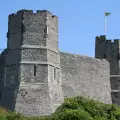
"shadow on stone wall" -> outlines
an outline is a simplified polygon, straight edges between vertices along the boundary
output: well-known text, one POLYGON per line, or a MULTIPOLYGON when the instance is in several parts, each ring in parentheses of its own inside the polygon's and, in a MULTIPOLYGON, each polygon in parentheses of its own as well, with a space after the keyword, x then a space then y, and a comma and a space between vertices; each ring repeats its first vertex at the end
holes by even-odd
POLYGON ((0 103, 0 107, 13 111, 15 110, 16 101, 18 92, 19 91, 19 87, 14 86, 16 85, 12 85, 9 87, 4 88, 3 92, 1 96, 0 103))

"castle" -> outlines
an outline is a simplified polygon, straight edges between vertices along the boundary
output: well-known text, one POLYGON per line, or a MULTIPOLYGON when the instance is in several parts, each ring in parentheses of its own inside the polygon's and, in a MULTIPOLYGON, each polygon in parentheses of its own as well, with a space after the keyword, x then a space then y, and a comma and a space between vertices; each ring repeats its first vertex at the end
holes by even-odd
POLYGON ((95 58, 62 52, 59 51, 58 44, 58 17, 54 15, 48 11, 44 10, 39 10, 35 13, 31 10, 21 10, 16 13, 9 15, 8 29, 7 38, 7 48, 1 53, 0 58, 0 106, 8 109, 17 111, 25 115, 31 115, 35 116, 40 115, 48 115, 54 112, 59 105, 63 102, 64 98, 69 97, 78 96, 76 95, 86 96, 105 103, 114 103, 120 105, 120 97, 119 90, 120 86, 119 77, 120 77, 119 66, 120 52, 119 48, 120 40, 114 40, 114 42, 107 40, 105 35, 96 38, 95 53, 95 58))

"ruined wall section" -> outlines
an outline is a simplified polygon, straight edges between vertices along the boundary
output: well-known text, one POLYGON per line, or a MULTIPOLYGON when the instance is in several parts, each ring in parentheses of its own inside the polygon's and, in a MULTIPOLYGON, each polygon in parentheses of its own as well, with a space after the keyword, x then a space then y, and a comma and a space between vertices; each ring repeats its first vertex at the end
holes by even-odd
POLYGON ((64 93, 64 97, 72 97, 77 95, 88 96, 97 100, 101 101, 105 103, 111 103, 111 91, 110 84, 109 63, 104 59, 105 60, 100 60, 93 58, 77 55, 66 53, 61 52, 60 55, 61 61, 62 79, 62 88, 64 93))

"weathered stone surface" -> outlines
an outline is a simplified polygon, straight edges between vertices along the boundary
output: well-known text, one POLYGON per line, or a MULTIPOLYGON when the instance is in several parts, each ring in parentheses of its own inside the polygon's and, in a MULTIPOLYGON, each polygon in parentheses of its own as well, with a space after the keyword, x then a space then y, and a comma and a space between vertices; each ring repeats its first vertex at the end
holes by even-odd
POLYGON ((60 56, 61 60, 62 78, 62 86, 64 94, 64 97, 72 97, 77 95, 88 96, 92 98, 96 99, 105 103, 111 103, 111 93, 110 84, 109 63, 105 60, 100 60, 93 58, 77 55, 66 53, 61 52, 60 56))
POLYGON ((95 55, 95 57, 100 59, 104 58, 109 61, 110 65, 110 72, 111 78, 110 76, 111 87, 112 91, 114 90, 117 92, 112 92, 112 99, 113 103, 119 105, 120 105, 119 92, 120 86, 119 82, 120 84, 120 41, 119 39, 115 39, 112 43, 112 40, 108 40, 107 41, 106 36, 99 36, 101 37, 96 37, 95 55), (115 96, 118 95, 118 97, 115 96))
POLYGON ((111 92, 112 100, 113 103, 119 105, 120 105, 120 91, 115 91, 117 92, 111 92))
MULTIPOLYGON (((77 55, 59 52, 58 41, 58 17, 49 12, 45 10, 41 11, 39 10, 35 13, 31 10, 21 10, 14 14, 9 15, 9 20, 7 37, 8 39, 7 45, 7 49, 0 55, 0 106, 4 107, 11 110, 15 110, 25 115, 30 115, 34 116, 41 115, 48 115, 54 112, 58 106, 62 103, 64 98, 68 97, 72 97, 77 95, 88 96, 94 99, 107 103, 111 103, 110 73, 110 69, 109 63, 105 60, 100 60, 93 58, 77 55)), ((116 68, 112 72, 118 72, 118 62, 115 61, 111 67, 116 68)), ((95 54, 103 58, 104 55, 98 50, 102 47, 98 45, 96 49, 99 53, 95 54)), ((105 41, 103 36, 101 43, 105 41)), ((112 81, 114 85, 113 88, 117 84, 112 81)), ((110 47, 108 52, 110 55, 110 47)), ((105 49, 101 50, 103 53, 105 49)), ((105 47, 105 44, 101 45, 105 47)), ((115 94, 114 97, 116 99, 115 94)))
POLYGON ((47 51, 44 49, 39 49, 41 48, 35 49, 37 48, 30 49, 32 48, 26 48, 25 50, 25 48, 21 50, 21 60, 24 61, 47 61, 47 51))
POLYGON ((58 24, 57 22, 58 18, 47 11, 37 11, 37 13, 33 13, 32 11, 22 10, 17 12, 17 14, 11 14, 9 17, 9 29, 7 37, 8 37, 8 43, 7 47, 8 49, 7 54, 5 60, 5 66, 1 67, 0 65, 0 70, 2 70, 5 72, 0 71, 0 80, 4 82, 0 86, 5 86, 1 89, 0 93, 2 94, 0 101, 0 105, 11 110, 15 110, 25 115, 48 115, 54 112, 57 107, 63 102, 63 96, 61 84, 61 77, 60 58, 58 46, 58 24))
POLYGON ((21 79, 20 77, 21 81, 21 82, 28 83, 48 83, 48 79, 47 81, 48 75, 48 66, 43 64, 44 65, 38 65, 40 64, 36 65, 36 76, 34 76, 34 64, 28 64, 30 65, 26 64, 22 64, 20 67, 21 71, 20 69, 21 73, 20 74, 21 79))

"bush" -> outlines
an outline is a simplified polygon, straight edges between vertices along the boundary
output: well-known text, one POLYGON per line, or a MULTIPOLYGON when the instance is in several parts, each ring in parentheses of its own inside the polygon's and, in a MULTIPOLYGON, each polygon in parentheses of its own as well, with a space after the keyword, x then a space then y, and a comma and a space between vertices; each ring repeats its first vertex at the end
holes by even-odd
MULTIPOLYGON (((72 116, 68 115, 68 112, 65 111, 70 111, 70 113, 69 114, 73 112, 73 114, 72 115, 80 113, 79 115, 81 115, 88 114, 86 119, 89 120, 89 119, 92 120, 90 119, 97 120, 120 120, 120 107, 116 105, 106 104, 102 103, 98 101, 95 101, 91 99, 80 97, 78 96, 74 98, 69 98, 65 99, 63 104, 58 108, 54 114, 56 114, 56 116, 60 116, 58 115, 62 113, 64 114, 64 118, 68 116, 68 120, 70 119, 71 116, 72 119, 72 116), (84 114, 83 113, 84 110, 84 114)), ((81 119, 79 116, 78 119, 75 120, 81 120, 81 119)), ((84 120, 83 117, 82 119, 84 120)))
POLYGON ((89 113, 86 112, 82 110, 68 110, 70 109, 66 110, 65 111, 58 114, 56 118, 59 120, 93 120, 89 113))

